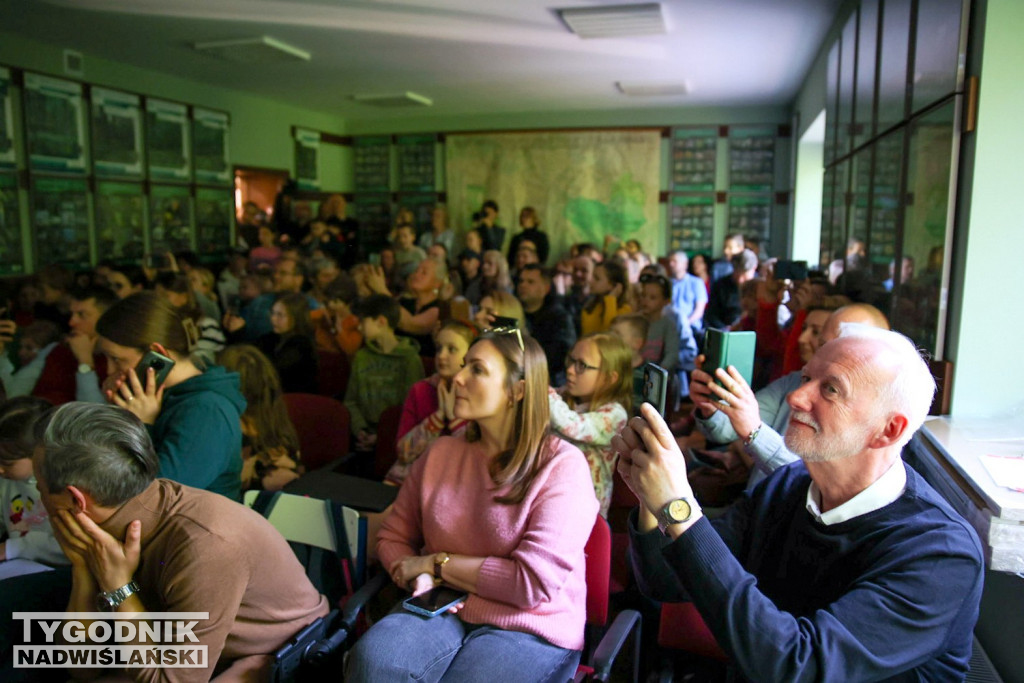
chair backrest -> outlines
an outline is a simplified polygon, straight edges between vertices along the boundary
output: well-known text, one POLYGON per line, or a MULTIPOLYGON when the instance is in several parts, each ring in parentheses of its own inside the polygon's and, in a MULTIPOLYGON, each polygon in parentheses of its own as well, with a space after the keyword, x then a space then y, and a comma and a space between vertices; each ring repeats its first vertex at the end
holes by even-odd
POLYGON ((377 440, 374 455, 374 478, 383 479, 397 458, 397 433, 402 414, 403 406, 397 405, 386 408, 380 415, 377 424, 377 440))
POLYGON ((347 408, 341 402, 329 397, 312 394, 291 393, 283 395, 290 418, 297 432, 299 438, 302 462, 307 471, 315 470, 344 455, 349 452, 350 418, 347 408))
POLYGON ((318 351, 318 394, 343 400, 351 372, 351 365, 347 355, 339 352, 318 351))
POLYGON ((585 575, 587 588, 586 605, 586 619, 588 624, 603 626, 607 623, 609 611, 609 590, 611 563, 611 531, 605 519, 598 514, 585 547, 586 563, 585 575))
POLYGON ((280 492, 246 491, 243 502, 265 516, 289 543, 315 587, 329 598, 332 606, 337 606, 342 597, 351 593, 361 581, 363 564, 365 560, 366 522, 356 511, 335 502, 280 492))

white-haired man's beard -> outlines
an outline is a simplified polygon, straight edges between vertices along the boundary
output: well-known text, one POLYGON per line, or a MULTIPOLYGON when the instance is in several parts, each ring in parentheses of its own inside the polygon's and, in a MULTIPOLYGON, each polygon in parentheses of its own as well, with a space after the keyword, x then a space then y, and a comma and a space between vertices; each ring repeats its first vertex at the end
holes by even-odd
POLYGON ((843 459, 858 454, 865 448, 873 430, 868 424, 857 424, 842 432, 829 436, 823 434, 820 426, 809 413, 793 412, 790 416, 790 422, 784 436, 784 440, 786 447, 806 462, 827 462, 843 459), (802 424, 793 425, 794 420, 802 424))

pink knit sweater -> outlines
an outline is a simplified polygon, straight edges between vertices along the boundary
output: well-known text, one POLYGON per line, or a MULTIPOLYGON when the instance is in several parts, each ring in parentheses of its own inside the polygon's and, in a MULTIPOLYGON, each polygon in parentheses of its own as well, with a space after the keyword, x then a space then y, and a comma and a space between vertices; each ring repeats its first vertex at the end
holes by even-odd
POLYGON ((585 457, 575 446, 553 436, 551 453, 520 504, 510 505, 495 503, 494 496, 507 493, 507 487, 495 489, 488 472, 488 460, 479 443, 469 443, 460 437, 442 437, 415 463, 379 533, 377 550, 385 568, 401 557, 445 551, 457 555, 485 557, 477 582, 477 593, 471 595, 459 615, 464 621, 534 634, 562 648, 580 650, 583 646, 586 595, 584 547, 597 517, 598 506, 585 457))

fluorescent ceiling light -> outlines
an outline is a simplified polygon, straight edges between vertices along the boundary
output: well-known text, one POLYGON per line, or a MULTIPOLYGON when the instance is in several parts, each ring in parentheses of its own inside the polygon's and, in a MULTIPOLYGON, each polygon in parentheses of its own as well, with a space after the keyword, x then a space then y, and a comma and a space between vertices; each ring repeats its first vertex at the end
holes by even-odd
POLYGON ((570 31, 585 39, 596 38, 609 38, 628 37, 666 33, 666 28, 659 3, 643 3, 639 4, 554 9, 570 31))
POLYGON ((685 95, 689 93, 689 88, 686 82, 620 82, 615 83, 617 89, 623 94, 629 96, 649 97, 656 96, 685 95))
POLYGON ((257 64, 280 63, 299 61, 309 61, 311 57, 310 53, 269 36, 264 35, 259 37, 196 43, 194 46, 196 50, 233 62, 241 64, 257 64))
POLYGON ((433 105, 432 99, 414 92, 406 91, 406 92, 395 94, 356 94, 351 97, 354 101, 371 106, 387 108, 418 107, 428 107, 433 105))

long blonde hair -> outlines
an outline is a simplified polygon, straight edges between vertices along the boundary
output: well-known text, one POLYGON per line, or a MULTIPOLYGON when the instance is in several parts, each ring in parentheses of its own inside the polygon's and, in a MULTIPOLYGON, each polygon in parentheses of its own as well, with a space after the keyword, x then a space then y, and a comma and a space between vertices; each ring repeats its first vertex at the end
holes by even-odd
MULTIPOLYGON (((595 410, 606 404, 616 402, 622 405, 628 414, 632 409, 633 386, 632 363, 632 352, 619 336, 611 333, 599 332, 582 337, 577 342, 591 341, 596 345, 600 356, 599 372, 601 379, 590 400, 590 410, 595 410), (617 378, 613 379, 613 373, 617 374, 617 378)), ((571 396, 566 396, 567 403, 572 407, 579 401, 571 396)))
MULTIPOLYGON (((506 372, 505 387, 515 412, 511 443, 491 461, 489 468, 492 481, 498 486, 509 486, 507 495, 494 497, 496 502, 504 504, 518 504, 523 500, 535 477, 550 456, 550 416, 547 389, 549 379, 546 356, 538 342, 524 333, 486 332, 474 341, 473 345, 486 341, 492 344, 503 358, 506 372), (525 385, 522 399, 514 400, 514 388, 521 379, 525 385), (520 334, 523 344, 523 350, 519 344, 520 334)), ((479 440, 480 434, 478 426, 472 423, 466 433, 467 442, 479 440)))

